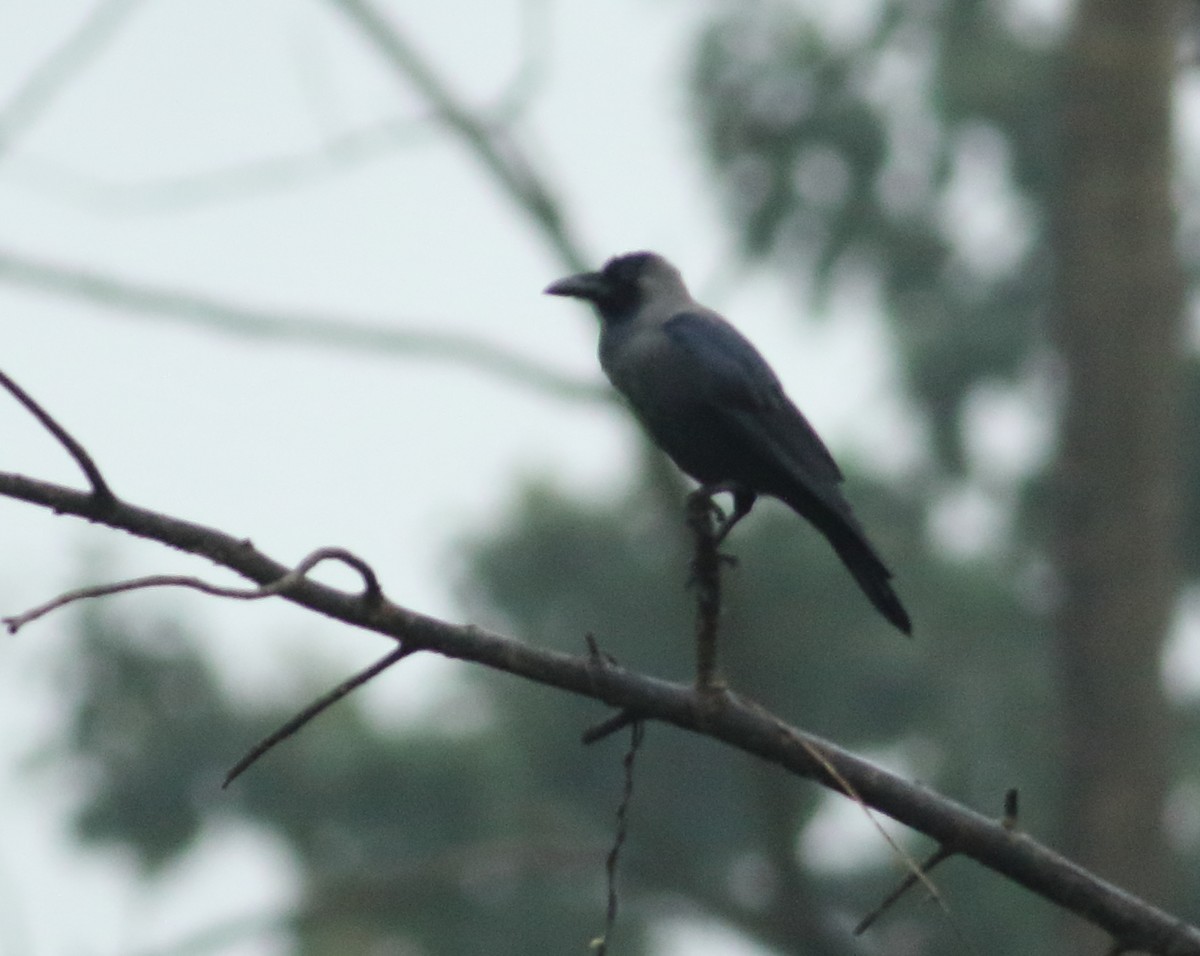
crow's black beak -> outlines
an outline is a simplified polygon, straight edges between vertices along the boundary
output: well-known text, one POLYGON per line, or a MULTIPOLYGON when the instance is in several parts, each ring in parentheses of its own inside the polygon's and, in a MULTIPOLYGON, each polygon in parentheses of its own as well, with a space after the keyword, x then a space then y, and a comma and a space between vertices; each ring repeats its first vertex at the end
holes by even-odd
POLYGON ((608 291, 608 285, 602 273, 589 272, 574 275, 558 280, 550 285, 544 290, 545 294, 583 299, 594 302, 606 295, 608 291))

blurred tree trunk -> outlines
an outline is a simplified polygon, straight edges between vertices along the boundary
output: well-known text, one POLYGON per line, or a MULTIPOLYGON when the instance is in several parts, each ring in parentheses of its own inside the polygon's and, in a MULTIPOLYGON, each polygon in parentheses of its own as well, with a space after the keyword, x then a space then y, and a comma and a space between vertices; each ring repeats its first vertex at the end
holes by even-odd
POLYGON ((1064 177, 1057 222, 1061 270, 1056 335, 1067 387, 1057 476, 1060 499, 1056 556, 1062 589, 1057 621, 1064 716, 1066 850, 1085 865, 1154 902, 1169 903, 1171 866, 1161 819, 1168 780, 1169 714, 1160 679, 1160 655, 1177 596, 1178 426, 1183 335, 1181 271, 1174 248, 1171 107, 1175 41, 1182 11, 1169 0, 1079 0, 1067 49, 1063 115, 1064 177))

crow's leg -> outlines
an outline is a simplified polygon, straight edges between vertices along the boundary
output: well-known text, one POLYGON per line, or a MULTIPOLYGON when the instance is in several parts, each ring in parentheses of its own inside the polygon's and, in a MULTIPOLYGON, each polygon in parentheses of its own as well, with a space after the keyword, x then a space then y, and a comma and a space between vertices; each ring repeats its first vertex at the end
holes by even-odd
POLYGON ((719 545, 738 522, 750 512, 757 499, 756 493, 743 485, 735 482, 720 482, 703 485, 691 494, 696 499, 705 498, 720 522, 716 532, 715 541, 719 545), (715 501, 714 496, 723 493, 730 493, 733 497, 733 512, 727 517, 715 501))

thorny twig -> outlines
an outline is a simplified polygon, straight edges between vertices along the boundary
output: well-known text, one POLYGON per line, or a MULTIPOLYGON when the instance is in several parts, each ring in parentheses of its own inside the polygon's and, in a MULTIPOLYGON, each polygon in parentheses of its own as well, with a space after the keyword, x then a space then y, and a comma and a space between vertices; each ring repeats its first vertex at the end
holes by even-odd
POLYGON ((598 956, 605 956, 616 923, 619 899, 616 883, 616 876, 620 853, 627 838, 628 814, 632 800, 634 784, 634 766, 636 755, 644 739, 645 727, 641 720, 635 720, 632 725, 629 747, 623 759, 624 779, 622 798, 617 811, 617 825, 613 843, 606 860, 607 905, 604 932, 591 943, 598 956))

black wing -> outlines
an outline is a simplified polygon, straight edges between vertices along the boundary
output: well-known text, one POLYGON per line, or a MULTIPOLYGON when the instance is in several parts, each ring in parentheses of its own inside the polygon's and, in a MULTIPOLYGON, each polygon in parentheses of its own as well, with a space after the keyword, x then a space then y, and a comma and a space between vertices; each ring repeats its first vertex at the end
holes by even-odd
POLYGON ((703 368, 707 382, 714 386, 723 401, 746 414, 747 421, 766 431, 763 437, 812 478, 833 483, 842 481, 842 472, 816 431, 786 395, 776 375, 755 347, 732 326, 717 316, 696 312, 676 314, 664 324, 664 330, 674 343, 684 348, 703 368))

